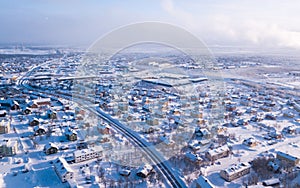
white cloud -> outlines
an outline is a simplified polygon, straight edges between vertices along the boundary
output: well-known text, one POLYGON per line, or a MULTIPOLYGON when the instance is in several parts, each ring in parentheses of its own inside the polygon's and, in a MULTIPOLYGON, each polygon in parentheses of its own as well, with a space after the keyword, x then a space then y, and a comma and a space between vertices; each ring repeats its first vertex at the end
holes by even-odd
POLYGON ((194 17, 192 14, 177 7, 175 7, 173 0, 161 0, 161 5, 164 10, 173 17, 180 23, 185 25, 186 26, 190 28, 194 28, 196 26, 196 22, 194 17))
MULTIPOLYGON (((162 8, 172 17, 176 19, 176 22, 186 27, 198 36, 202 38, 209 43, 228 43, 228 45, 234 44, 247 45, 253 45, 261 47, 283 47, 300 48, 300 32, 293 31, 289 29, 291 25, 297 25, 297 23, 288 23, 279 21, 280 17, 276 17, 276 11, 274 11, 274 18, 266 18, 264 11, 260 12, 257 10, 255 13, 255 18, 251 13, 237 12, 231 12, 229 13, 221 9, 218 11, 208 14, 196 12, 189 12, 183 9, 183 7, 176 6, 173 0, 162 0, 161 3, 162 8), (258 19, 260 17, 263 19, 258 19)), ((199 10, 201 10, 201 6, 199 6, 199 10)), ((250 7, 249 10, 253 10, 250 7)))

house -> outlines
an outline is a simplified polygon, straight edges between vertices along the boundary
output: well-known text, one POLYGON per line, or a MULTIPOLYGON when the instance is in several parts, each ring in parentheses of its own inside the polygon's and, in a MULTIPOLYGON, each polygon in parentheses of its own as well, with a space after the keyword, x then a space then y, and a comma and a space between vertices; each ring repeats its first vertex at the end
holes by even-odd
POLYGON ((198 125, 204 125, 205 124, 205 120, 200 118, 197 118, 193 120, 192 123, 198 125))
POLYGON ((212 149, 206 152, 205 155, 210 161, 215 161, 215 160, 229 156, 230 150, 228 146, 226 145, 224 145, 218 148, 212 149))
POLYGON ((144 178, 148 177, 151 172, 153 171, 153 167, 151 165, 147 164, 144 165, 138 168, 138 169, 136 173, 137 176, 144 178))
POLYGON ((160 118, 165 118, 166 116, 165 112, 161 109, 155 109, 154 112, 154 116, 160 118))
POLYGON ((276 120, 276 116, 273 114, 266 114, 265 117, 266 120, 276 120))
POLYGON ((149 104, 145 104, 142 108, 144 111, 148 112, 152 112, 152 109, 150 105, 149 104))
POLYGON ((13 140, 9 139, 10 140, 4 140, 0 141, 0 155, 3 156, 11 156, 16 155, 16 154, 18 151, 18 144, 17 140, 13 140))
POLYGON ((271 101, 265 101, 264 104, 265 106, 269 107, 273 107, 277 104, 275 102, 271 101))
POLYGON ((245 119, 240 119, 235 123, 239 126, 242 126, 247 124, 248 123, 243 120, 245 119))
POLYGON ((58 148, 54 143, 50 142, 44 146, 44 152, 48 155, 53 154, 58 152, 58 148))
POLYGON ((123 121, 128 122, 133 120, 134 118, 132 115, 128 114, 123 114, 122 119, 123 121))
POLYGON ((210 140, 209 139, 201 140, 194 140, 196 139, 189 141, 188 143, 188 147, 189 147, 194 150, 198 150, 202 148, 204 147, 202 146, 209 144, 210 142, 210 140))
POLYGON ((195 130, 195 132, 196 136, 197 136, 207 139, 211 137, 213 135, 209 132, 211 131, 209 131, 205 128, 196 127, 195 130))
POLYGON ((213 184, 205 177, 201 175, 197 178, 196 183, 196 188, 214 188, 213 184))
POLYGON ((226 111, 233 111, 237 109, 237 106, 234 104, 227 104, 226 107, 226 111))
POLYGON ((267 165, 268 169, 274 172, 279 172, 280 168, 280 165, 276 163, 278 162, 271 161, 269 161, 267 165))
POLYGON ((11 110, 20 110, 20 106, 18 102, 17 101, 13 101, 13 103, 11 107, 11 110))
POLYGON ((46 133, 46 128, 42 126, 38 126, 40 125, 36 126, 33 128, 34 131, 34 135, 45 135, 46 133))
POLYGON ((257 115, 253 116, 250 118, 250 121, 255 122, 261 121, 264 119, 260 116, 255 116, 257 115))
POLYGON ((5 117, 7 115, 7 111, 5 110, 0 110, 0 117, 5 117))
POLYGON ((244 140, 243 143, 245 145, 250 147, 254 147, 259 143, 252 137, 249 138, 244 140))
POLYGON ((198 164, 202 163, 203 161, 203 159, 200 155, 192 153, 193 152, 187 152, 185 155, 185 159, 190 162, 192 162, 198 164))
POLYGON ((218 134, 223 133, 221 132, 226 132, 227 130, 227 128, 222 126, 214 126, 213 128, 212 126, 212 131, 213 131, 218 134))
POLYGON ((293 107, 297 112, 300 112, 300 105, 295 103, 294 102, 293 107))
POLYGON ((203 116, 203 113, 197 110, 193 110, 190 112, 190 116, 194 118, 201 118, 202 120, 203 116))
POLYGON ((11 108, 13 104, 13 101, 10 99, 0 99, 0 106, 5 107, 11 108))
POLYGON ((257 110, 253 108, 247 108, 246 111, 246 113, 253 115, 257 114, 257 110))
POLYGON ((150 117, 146 119, 146 123, 151 126, 158 125, 159 123, 158 119, 151 117, 150 117))
POLYGON ((39 106, 46 106, 46 105, 50 106, 51 104, 51 98, 37 98, 39 99, 35 99, 34 98, 33 103, 35 103, 39 106))
POLYGON ((241 116, 243 113, 243 111, 239 110, 236 110, 232 111, 232 114, 235 116, 241 116))
POLYGON ((283 113, 283 117, 294 118, 295 116, 295 114, 291 111, 286 111, 284 112, 283 113))
POLYGON ((80 150, 83 149, 87 149, 88 148, 88 144, 85 142, 80 142, 76 144, 76 149, 80 150))
POLYGON ((279 151, 278 150, 276 157, 278 159, 282 161, 285 161, 288 165, 293 166, 297 166, 295 165, 299 164, 299 158, 296 157, 286 153, 279 151))
POLYGON ((85 118, 80 114, 76 114, 76 120, 83 120, 85 118))
POLYGON ((273 131, 268 132, 268 136, 273 139, 279 139, 283 138, 283 136, 281 132, 275 130, 273 131))
POLYGON ((240 102, 241 105, 245 106, 249 106, 250 105, 250 101, 248 100, 242 99, 240 102))
POLYGON ((183 108, 187 108, 191 106, 190 102, 186 99, 181 99, 181 107, 183 108))
POLYGON ((182 111, 176 108, 171 110, 170 109, 170 113, 174 116, 172 117, 180 117, 182 113, 182 111))
POLYGON ((69 181, 67 180, 72 180, 74 177, 74 172, 70 166, 67 162, 63 157, 61 157, 57 158, 53 163, 54 167, 54 169, 56 173, 63 183, 69 181))
POLYGON ((29 117, 29 125, 31 126, 35 126, 39 125, 40 121, 35 117, 29 117))
POLYGON ((86 112, 84 112, 86 111, 78 107, 76 107, 75 110, 75 114, 78 114, 85 115, 86 112))
POLYGON ((31 101, 26 105, 30 108, 38 108, 39 107, 37 103, 33 101, 31 101))
POLYGON ((260 106, 259 108, 264 111, 267 112, 271 112, 272 110, 272 108, 264 106, 260 106))
POLYGON ((280 182, 279 178, 274 178, 270 179, 263 181, 262 185, 263 183, 263 186, 274 187, 279 186, 281 181, 280 182))
POLYGON ((76 141, 77 139, 77 132, 76 131, 72 129, 68 129, 65 134, 66 136, 69 141, 76 141))
POLYGON ((198 96, 192 95, 190 98, 191 101, 197 101, 201 98, 198 96))
POLYGON ((187 123, 184 119, 180 118, 175 118, 174 124, 175 123, 177 125, 182 126, 186 126, 187 123))
POLYGON ((220 176, 227 181, 231 181, 235 179, 239 178, 245 175, 250 173, 251 165, 248 163, 240 163, 231 166, 224 170, 221 170, 220 172, 220 176))
POLYGON ((57 112, 53 110, 48 110, 47 113, 47 118, 52 119, 57 119, 57 112))
POLYGON ((97 129, 100 134, 110 134, 110 128, 106 127, 108 126, 103 125, 99 125, 98 124, 97 129))
POLYGON ((141 129, 142 134, 143 133, 148 134, 152 133, 156 131, 157 130, 147 124, 142 124, 142 122, 140 127, 141 129))
POLYGON ((170 146, 168 147, 173 146, 174 146, 174 142, 175 141, 171 140, 172 139, 167 136, 160 136, 159 139, 161 142, 162 143, 166 146, 170 146))
POLYGON ((288 134, 295 134, 296 132, 296 127, 294 126, 287 126, 289 127, 286 127, 281 131, 288 134))
POLYGON ((10 131, 11 125, 10 127, 11 124, 9 120, 7 119, 2 119, 0 123, 0 134, 3 134, 11 132, 10 131))
POLYGON ((119 110, 124 111, 122 112, 128 111, 128 104, 123 102, 121 102, 121 104, 120 102, 118 106, 119 110))
POLYGON ((30 108, 26 107, 23 111, 25 115, 26 114, 27 115, 32 113, 32 110, 30 108))
POLYGON ((100 146, 94 146, 96 147, 85 149, 73 151, 75 152, 73 153, 74 159, 76 163, 92 159, 102 157, 103 153, 103 148, 100 146))

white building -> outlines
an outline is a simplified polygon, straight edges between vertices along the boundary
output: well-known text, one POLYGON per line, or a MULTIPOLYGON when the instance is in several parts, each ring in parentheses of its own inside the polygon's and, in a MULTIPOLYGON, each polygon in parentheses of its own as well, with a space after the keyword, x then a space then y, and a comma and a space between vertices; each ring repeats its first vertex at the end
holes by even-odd
POLYGON ((5 156, 12 156, 17 154, 18 150, 18 144, 17 140, 13 140, 9 139, 10 140, 4 140, 0 141, 0 155, 5 156))
POLYGON ((215 160, 229 156, 230 150, 228 146, 226 145, 224 145, 218 148, 212 149, 206 152, 205 156, 211 161, 215 160))
POLYGON ((101 146, 97 146, 95 147, 86 149, 78 150, 77 150, 73 153, 74 159, 76 163, 81 162, 87 160, 93 159, 95 158, 102 157, 103 153, 103 148, 101 146))
POLYGON ((55 171, 63 183, 64 182, 65 182, 74 178, 74 172, 67 162, 63 157, 60 157, 56 159, 53 164, 54 164, 54 167, 55 171))
POLYGON ((227 181, 231 181, 235 179, 239 178, 249 173, 250 173, 250 171, 251 165, 248 163, 239 163, 241 164, 236 164, 231 166, 224 170, 221 170, 220 172, 220 176, 227 181))
POLYGON ((153 171, 153 167, 151 165, 147 164, 144 165, 138 168, 137 173, 136 172, 137 176, 144 178, 145 178, 153 171))
POLYGON ((3 134, 11 132, 10 131, 11 126, 10 125, 10 121, 7 119, 2 119, 0 122, 0 134, 3 134))

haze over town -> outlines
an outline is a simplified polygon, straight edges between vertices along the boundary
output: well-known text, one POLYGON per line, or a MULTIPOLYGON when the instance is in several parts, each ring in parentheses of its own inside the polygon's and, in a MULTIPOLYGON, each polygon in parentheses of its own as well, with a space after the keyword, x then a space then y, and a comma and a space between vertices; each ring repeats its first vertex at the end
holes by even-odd
POLYGON ((190 1, 168 0, 89 1, 77 0, 11 0, 0 2, 0 187, 69 187, 73 188, 86 187, 167 187, 228 188, 249 187, 255 188, 270 187, 300 188, 300 43, 300 1, 290 0, 283 1, 275 0, 216 1, 212 0, 190 1))

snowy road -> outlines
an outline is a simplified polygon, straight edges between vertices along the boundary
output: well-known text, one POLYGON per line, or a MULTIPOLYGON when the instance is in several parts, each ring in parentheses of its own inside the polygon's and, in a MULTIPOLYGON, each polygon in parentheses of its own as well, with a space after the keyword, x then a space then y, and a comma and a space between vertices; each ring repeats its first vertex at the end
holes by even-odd
MULTIPOLYGON (((82 104, 82 99, 79 101, 75 101, 79 104, 83 106, 88 106, 87 110, 97 115, 103 119, 111 124, 117 131, 121 133, 125 136, 132 142, 141 148, 146 155, 151 159, 152 163, 155 164, 155 168, 162 174, 166 181, 168 187, 178 187, 182 188, 187 187, 185 182, 176 169, 172 168, 171 164, 155 149, 156 148, 146 141, 135 132, 123 125, 118 120, 114 119, 109 115, 105 113, 98 108, 98 109, 91 108, 90 105, 82 104)), ((35 67, 18 79, 18 85, 29 90, 36 91, 43 94, 51 95, 57 97, 59 94, 59 97, 69 100, 73 99, 73 102, 75 99, 70 95, 65 95, 54 93, 45 92, 44 90, 38 90, 40 89, 30 87, 27 83, 28 83, 27 77, 31 74, 32 71, 40 67, 35 67)), ((51 61, 50 61, 46 63, 51 63, 51 61)))

